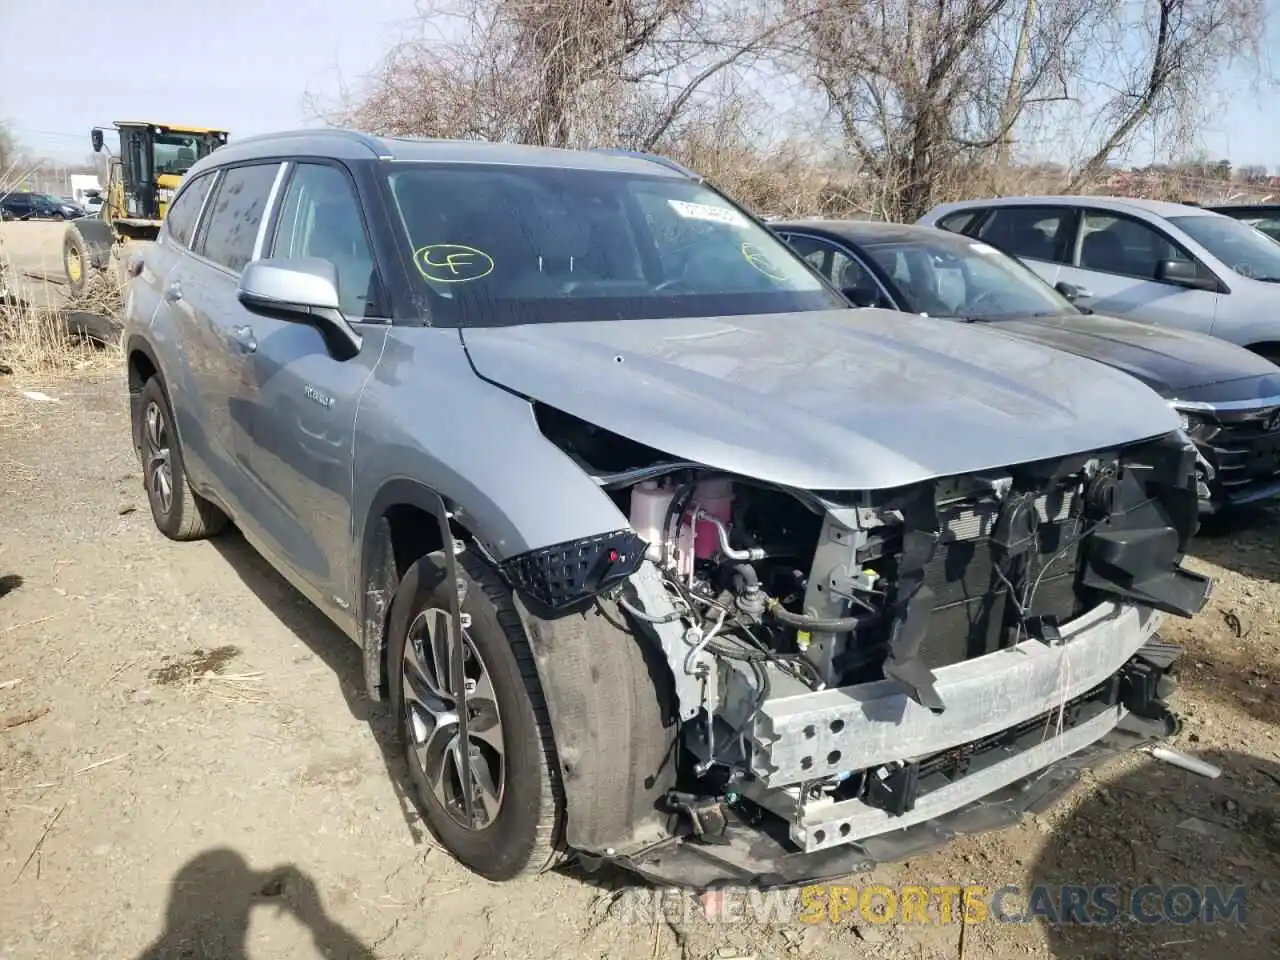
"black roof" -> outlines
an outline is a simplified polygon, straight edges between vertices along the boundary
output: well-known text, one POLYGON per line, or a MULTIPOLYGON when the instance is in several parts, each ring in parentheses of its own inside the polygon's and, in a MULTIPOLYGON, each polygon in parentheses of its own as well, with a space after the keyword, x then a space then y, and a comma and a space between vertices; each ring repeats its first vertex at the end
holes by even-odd
POLYGON ((868 220, 813 220, 776 221, 769 223, 769 227, 776 230, 789 230, 827 236, 833 239, 864 245, 917 241, 952 246, 958 251, 968 251, 974 241, 949 231, 929 226, 868 220))

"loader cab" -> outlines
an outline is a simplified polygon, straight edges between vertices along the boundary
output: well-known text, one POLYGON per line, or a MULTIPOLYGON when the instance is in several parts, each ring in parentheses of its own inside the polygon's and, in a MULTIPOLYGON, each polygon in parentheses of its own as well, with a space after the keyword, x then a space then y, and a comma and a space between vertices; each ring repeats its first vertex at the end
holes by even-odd
MULTIPOLYGON (((114 220, 161 221, 182 177, 196 162, 227 142, 228 132, 206 128, 171 125, 141 121, 117 121, 114 125, 118 131, 120 144, 118 156, 110 159, 119 165, 119 179, 113 177, 107 200, 107 217, 114 220)), ((95 127, 90 137, 95 152, 102 152, 104 145, 103 130, 95 127)))

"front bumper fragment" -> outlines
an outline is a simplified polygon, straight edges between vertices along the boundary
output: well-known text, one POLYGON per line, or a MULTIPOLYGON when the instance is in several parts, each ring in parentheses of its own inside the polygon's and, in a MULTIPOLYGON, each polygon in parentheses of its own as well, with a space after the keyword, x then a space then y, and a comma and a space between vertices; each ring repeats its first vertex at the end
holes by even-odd
POLYGON ((607 860, 656 884, 702 890, 729 885, 768 889, 824 882, 870 870, 878 864, 899 861, 942 847, 960 838, 1006 828, 1017 823, 1026 813, 1042 813, 1055 806, 1085 771, 1168 734, 1169 728, 1128 713, 1111 729, 1092 742, 963 806, 857 843, 845 843, 808 852, 797 852, 784 835, 755 823, 731 821, 720 844, 706 844, 687 837, 674 837, 631 855, 609 858, 580 855, 581 864, 590 871, 607 860))
MULTIPOLYGON (((752 727, 751 770, 761 788, 784 787, 845 772, 871 768, 905 758, 932 754, 1008 729, 1044 713, 1094 687, 1118 671, 1150 639, 1163 617, 1148 608, 1106 602, 1060 628, 1062 641, 1052 646, 1032 638, 1010 648, 937 669, 935 686, 946 708, 940 715, 921 706, 889 680, 799 695, 770 698, 763 704, 752 727)), ((1045 764, 1057 759, 1046 755, 1045 764)))

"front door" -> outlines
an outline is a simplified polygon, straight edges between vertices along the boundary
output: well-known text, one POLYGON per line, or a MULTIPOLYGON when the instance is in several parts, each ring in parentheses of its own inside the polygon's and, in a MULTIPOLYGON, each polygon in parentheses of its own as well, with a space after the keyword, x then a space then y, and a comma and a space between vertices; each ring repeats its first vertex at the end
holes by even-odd
POLYGON ((274 239, 267 246, 275 258, 320 257, 336 265, 342 311, 366 339, 360 355, 346 362, 332 358, 319 332, 307 324, 255 315, 247 319, 255 340, 235 389, 234 448, 253 488, 253 521, 273 550, 310 589, 311 598, 339 622, 350 621, 355 607, 351 593, 357 580, 351 553, 352 468, 356 442, 355 423, 360 395, 380 356, 384 327, 373 321, 385 312, 378 301, 379 282, 355 190, 346 170, 337 164, 298 162, 283 187, 274 239))
POLYGON ((1156 279, 1158 265, 1163 260, 1193 261, 1205 276, 1212 277, 1212 272, 1152 224, 1108 210, 1084 209, 1074 253, 1069 264, 1061 268, 1059 278, 1084 289, 1085 293, 1076 302, 1097 312, 1158 325, 1175 327, 1208 334, 1212 328, 1220 295, 1214 291, 1194 289, 1156 279))

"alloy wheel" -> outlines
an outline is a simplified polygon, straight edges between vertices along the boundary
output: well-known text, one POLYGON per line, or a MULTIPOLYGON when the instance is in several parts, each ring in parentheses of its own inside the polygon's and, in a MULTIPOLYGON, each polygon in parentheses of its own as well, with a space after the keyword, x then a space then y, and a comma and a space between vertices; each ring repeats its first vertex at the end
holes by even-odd
POLYGON ((146 460, 146 474, 148 490, 161 513, 167 516, 172 508, 173 498, 173 471, 171 458, 169 432, 165 416, 159 405, 153 401, 147 404, 144 420, 144 433, 146 460))
POLYGON ((410 625, 402 659, 405 723, 410 749, 410 762, 416 765, 432 795, 452 820, 469 830, 482 830, 493 823, 502 807, 505 785, 505 762, 501 718, 491 677, 464 625, 462 632, 465 684, 460 694, 453 680, 451 660, 457 644, 449 612, 435 607, 421 611, 410 625), (469 798, 462 789, 463 750, 469 762, 471 787, 469 798), (459 711, 466 710, 466 745, 459 731, 459 711))

